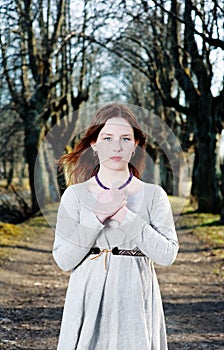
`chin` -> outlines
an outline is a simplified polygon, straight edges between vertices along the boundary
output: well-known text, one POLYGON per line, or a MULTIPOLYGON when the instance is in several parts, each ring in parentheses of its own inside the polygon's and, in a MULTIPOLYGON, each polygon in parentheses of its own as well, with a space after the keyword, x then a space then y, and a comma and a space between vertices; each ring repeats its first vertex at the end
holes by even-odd
POLYGON ((110 170, 116 171, 115 170, 119 171, 126 170, 128 166, 128 163, 123 161, 119 162, 115 162, 107 161, 103 163, 103 166, 110 170))

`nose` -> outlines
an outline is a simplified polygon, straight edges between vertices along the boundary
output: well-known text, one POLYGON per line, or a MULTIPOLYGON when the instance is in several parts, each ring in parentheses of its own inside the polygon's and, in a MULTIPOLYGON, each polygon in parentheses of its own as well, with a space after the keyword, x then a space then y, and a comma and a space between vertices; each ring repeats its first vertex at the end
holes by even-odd
POLYGON ((119 140, 114 140, 113 143, 113 151, 116 152, 120 152, 122 149, 121 141, 119 140))

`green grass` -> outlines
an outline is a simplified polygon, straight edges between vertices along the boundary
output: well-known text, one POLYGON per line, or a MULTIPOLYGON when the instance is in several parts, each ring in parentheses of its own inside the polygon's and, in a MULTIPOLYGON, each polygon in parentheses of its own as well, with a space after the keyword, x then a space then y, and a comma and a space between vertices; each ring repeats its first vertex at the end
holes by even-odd
POLYGON ((22 229, 18 226, 20 225, 15 225, 7 223, 0 222, 0 233, 1 231, 0 240, 0 244, 3 245, 7 244, 13 240, 17 240, 21 235, 22 233, 22 229))
MULTIPOLYGON (((220 268, 214 273, 224 274, 223 261, 224 263, 224 226, 219 223, 219 215, 216 215, 208 213, 197 213, 191 205, 185 201, 185 205, 176 223, 177 228, 179 227, 190 229, 203 243, 207 245, 211 255, 215 256, 220 262, 220 268)), ((22 240, 30 239, 33 235, 37 235, 44 232, 50 226, 41 214, 31 218, 24 223, 16 225, 0 222, 0 246, 14 246, 19 245, 22 240)), ((45 215, 48 215, 48 222, 55 222, 55 215, 57 208, 57 204, 51 204, 45 211, 45 215)), ((179 211, 182 209, 184 200, 176 197, 172 197, 170 198, 174 213, 179 211)), ((5 255, 6 249, 0 249, 0 259, 5 255)))
POLYGON ((8 223, 0 222, 0 247, 3 247, 0 250, 0 260, 8 256, 9 256, 9 250, 10 248, 18 246, 22 244, 24 246, 29 245, 29 241, 33 238, 35 238, 44 233, 50 228, 54 228, 55 224, 58 205, 58 203, 49 204, 43 211, 45 216, 40 213, 38 213, 24 222, 20 224, 12 224, 8 223))
MULTIPOLYGON (((20 182, 18 178, 14 178, 12 184, 17 191, 28 190, 30 189, 29 182, 28 178, 24 178, 22 182, 22 184, 20 184, 20 182)), ((7 184, 7 180, 5 179, 0 179, 0 193, 2 194, 10 192, 12 192, 10 188, 7 189, 6 186, 7 184)))
POLYGON ((12 224, 8 223, 0 222, 0 247, 3 249, 0 249, 0 260, 8 257, 10 253, 9 254, 9 249, 18 246, 22 245, 24 246, 29 245, 29 242, 32 237, 36 237, 40 234, 44 232, 49 226, 43 216, 36 216, 32 218, 21 224, 12 224))
POLYGON ((220 223, 220 215, 208 213, 200 213, 196 212, 192 206, 187 202, 180 217, 176 224, 177 228, 183 228, 190 229, 194 235, 196 235, 207 247, 211 255, 216 257, 219 262, 219 267, 213 271, 215 273, 224 276, 224 225, 220 223))

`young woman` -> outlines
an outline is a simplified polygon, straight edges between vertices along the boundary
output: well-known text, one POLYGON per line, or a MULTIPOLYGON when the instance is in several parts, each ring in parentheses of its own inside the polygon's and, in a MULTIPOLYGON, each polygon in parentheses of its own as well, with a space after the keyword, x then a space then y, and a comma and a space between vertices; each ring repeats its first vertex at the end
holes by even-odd
POLYGON ((132 112, 122 104, 112 103, 99 110, 86 133, 71 153, 62 156, 59 163, 64 166, 69 179, 69 185, 63 195, 59 206, 53 252, 54 259, 62 270, 72 270, 67 292, 58 346, 58 350, 167 350, 167 345, 164 317, 159 287, 153 264, 170 265, 175 260, 178 250, 178 243, 170 204, 166 194, 160 186, 142 182, 140 178, 145 163, 145 137, 132 112))

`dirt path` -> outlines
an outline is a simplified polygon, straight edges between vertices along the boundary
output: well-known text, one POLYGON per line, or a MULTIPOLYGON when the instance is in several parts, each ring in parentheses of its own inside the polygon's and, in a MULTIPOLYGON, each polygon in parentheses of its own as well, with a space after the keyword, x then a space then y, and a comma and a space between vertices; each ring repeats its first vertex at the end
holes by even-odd
MULTIPOLYGON (((5 247, 0 249, 8 249, 11 256, 4 260, 0 272, 1 292, 0 323, 0 349, 55 350, 58 336, 66 288, 69 274, 60 272, 52 259, 51 252, 53 237, 53 231, 46 227, 43 232, 29 240, 21 241, 20 245, 15 248, 5 247)), ((213 273, 216 262, 198 241, 189 231, 180 229, 178 232, 181 245, 181 249, 175 264, 168 268, 156 267, 158 274, 162 292, 168 332, 169 350, 177 350, 224 349, 224 312, 223 291, 220 280, 213 273)))

